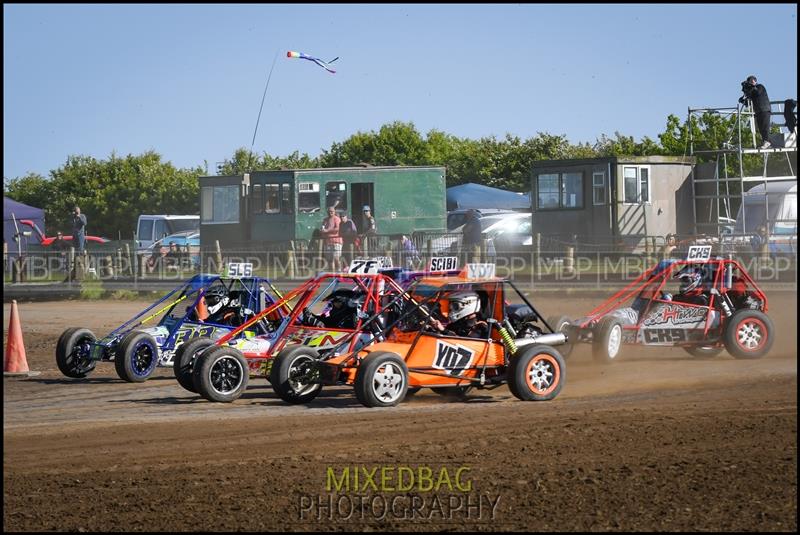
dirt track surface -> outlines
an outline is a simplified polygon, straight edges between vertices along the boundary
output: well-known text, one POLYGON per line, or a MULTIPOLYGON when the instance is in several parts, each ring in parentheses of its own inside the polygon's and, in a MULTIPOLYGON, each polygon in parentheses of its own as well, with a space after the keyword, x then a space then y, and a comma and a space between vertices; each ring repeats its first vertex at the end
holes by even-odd
MULTIPOLYGON (((211 404, 180 388, 167 368, 143 385, 119 381, 111 364, 103 364, 86 380, 68 380, 57 371, 53 355, 55 341, 64 328, 83 324, 102 335, 144 307, 144 303, 86 301, 20 304, 29 365, 41 376, 25 379, 4 379, 4 530, 411 530, 434 529, 487 530, 742 530, 795 531, 797 526, 797 385, 796 292, 769 295, 778 334, 772 353, 762 360, 740 361, 724 355, 712 360, 694 360, 678 349, 631 348, 612 366, 595 366, 586 351, 578 351, 567 361, 567 381, 559 398, 547 403, 518 402, 505 387, 471 394, 466 400, 451 400, 423 391, 394 409, 364 409, 346 387, 327 390, 309 406, 289 406, 278 400, 265 380, 253 379, 244 397, 232 404, 211 404), (437 491, 404 492, 364 487, 348 492, 326 490, 328 467, 340 475, 346 466, 361 468, 429 467, 434 473, 468 468, 469 492, 442 487, 437 491), (351 505, 360 494, 401 504, 395 515, 370 509, 361 515, 323 507, 331 497, 351 505), (402 508, 415 496, 424 502, 468 499, 480 505, 469 511, 402 508)), ((578 316, 598 300, 550 297, 535 302, 546 313, 552 310, 578 316)))

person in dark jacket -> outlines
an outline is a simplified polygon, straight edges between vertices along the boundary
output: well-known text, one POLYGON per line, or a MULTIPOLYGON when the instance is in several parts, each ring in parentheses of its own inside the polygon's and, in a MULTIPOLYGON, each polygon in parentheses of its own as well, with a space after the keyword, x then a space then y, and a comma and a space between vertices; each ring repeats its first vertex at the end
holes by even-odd
POLYGON ((85 215, 81 213, 81 209, 77 206, 74 207, 72 222, 72 233, 73 243, 77 245, 77 251, 80 255, 84 252, 85 244, 85 228, 87 224, 87 219, 85 215))
POLYGON ((350 219, 346 213, 341 215, 341 220, 339 229, 339 233, 343 241, 343 245, 342 258, 344 263, 342 267, 345 267, 351 263, 354 257, 354 252, 357 248, 358 234, 358 230, 354 222, 350 219))
POLYGON ((762 139, 762 145, 758 148, 763 149, 770 148, 769 135, 771 119, 771 110, 770 101, 765 87, 761 84, 757 83, 757 78, 751 74, 742 85, 742 90, 745 95, 738 100, 743 104, 748 100, 752 103, 756 124, 762 139))

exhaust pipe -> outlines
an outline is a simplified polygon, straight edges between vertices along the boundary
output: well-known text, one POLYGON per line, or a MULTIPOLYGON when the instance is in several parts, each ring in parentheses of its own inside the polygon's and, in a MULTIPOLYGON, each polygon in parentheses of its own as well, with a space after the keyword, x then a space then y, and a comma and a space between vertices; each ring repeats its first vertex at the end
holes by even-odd
POLYGON ((563 333, 559 332, 557 333, 545 334, 535 338, 518 338, 513 341, 518 348, 534 344, 541 344, 555 346, 565 344, 567 341, 567 336, 563 333))

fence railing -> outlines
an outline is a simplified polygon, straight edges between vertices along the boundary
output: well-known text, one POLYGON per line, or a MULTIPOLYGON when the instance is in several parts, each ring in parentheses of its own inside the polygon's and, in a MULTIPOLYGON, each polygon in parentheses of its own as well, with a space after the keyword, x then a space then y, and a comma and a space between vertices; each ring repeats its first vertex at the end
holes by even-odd
POLYGON ((357 243, 343 244, 340 254, 319 240, 272 243, 218 244, 204 248, 181 248, 173 254, 137 253, 133 241, 116 241, 105 244, 91 244, 82 256, 73 249, 59 250, 37 246, 30 246, 22 256, 8 255, 4 260, 4 282, 66 282, 92 279, 129 281, 150 280, 181 280, 199 272, 222 273, 229 262, 251 262, 256 274, 279 279, 303 280, 323 271, 344 270, 354 258, 383 258, 394 266, 422 270, 427 269, 432 258, 445 256, 458 257, 458 266, 470 262, 494 262, 500 275, 530 277, 583 273, 592 276, 605 272, 616 275, 645 269, 662 258, 684 258, 691 244, 711 244, 716 255, 729 255, 743 262, 769 262, 784 272, 795 269, 797 256, 797 236, 786 237, 784 241, 754 241, 752 236, 726 236, 721 239, 692 236, 676 236, 674 240, 659 236, 638 236, 600 240, 577 236, 533 236, 518 243, 507 240, 483 240, 481 244, 466 245, 460 233, 417 232, 409 236, 385 235, 370 236, 357 243))

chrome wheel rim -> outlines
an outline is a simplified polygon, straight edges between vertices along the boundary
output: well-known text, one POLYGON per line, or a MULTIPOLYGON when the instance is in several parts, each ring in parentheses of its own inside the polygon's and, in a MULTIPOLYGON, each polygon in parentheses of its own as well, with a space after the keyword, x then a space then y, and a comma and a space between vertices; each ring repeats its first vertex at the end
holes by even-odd
POLYGON ((402 371, 398 365, 389 362, 382 365, 374 373, 372 382, 374 395, 383 403, 391 403, 397 400, 401 396, 404 385, 404 380, 402 371))
POLYGON ((220 395, 226 395, 237 390, 242 383, 244 375, 244 370, 239 360, 232 356, 225 355, 218 359, 211 367, 209 371, 209 382, 213 390, 220 395))

